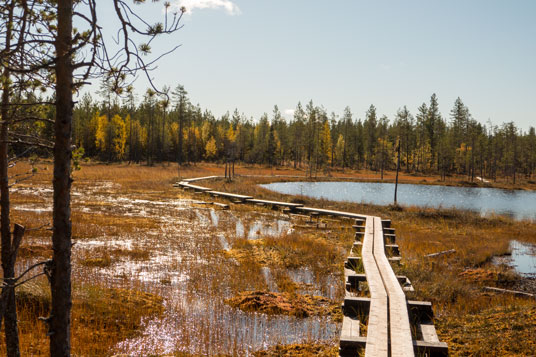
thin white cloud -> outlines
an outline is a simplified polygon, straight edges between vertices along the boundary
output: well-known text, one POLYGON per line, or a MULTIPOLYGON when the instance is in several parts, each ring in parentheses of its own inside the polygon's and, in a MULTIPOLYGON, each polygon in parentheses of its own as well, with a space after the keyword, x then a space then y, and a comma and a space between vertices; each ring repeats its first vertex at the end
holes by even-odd
POLYGON ((196 9, 223 9, 227 14, 232 15, 240 15, 241 12, 238 6, 230 0, 179 0, 174 3, 174 6, 178 8, 185 7, 186 9, 186 13, 190 14, 196 9))
POLYGON ((284 113, 285 116, 292 117, 294 114, 295 110, 293 109, 285 109, 283 113, 284 113))

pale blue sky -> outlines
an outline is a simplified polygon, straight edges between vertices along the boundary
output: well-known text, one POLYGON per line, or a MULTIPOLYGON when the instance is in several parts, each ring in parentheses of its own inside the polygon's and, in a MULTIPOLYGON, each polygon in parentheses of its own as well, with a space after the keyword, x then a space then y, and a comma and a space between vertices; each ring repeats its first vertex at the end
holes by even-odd
MULTIPOLYGON (((192 102, 210 110, 218 116, 235 108, 256 119, 264 112, 270 113, 276 103, 282 111, 294 109, 299 100, 304 104, 310 100, 339 115, 348 104, 356 118, 362 118, 371 103, 391 119, 400 107, 406 104, 412 113, 435 92, 438 96, 442 114, 447 117, 456 97, 460 96, 475 118, 484 123, 490 118, 495 125, 512 120, 524 129, 536 125, 536 1, 528 0, 499 1, 487 0, 440 1, 274 0, 181 0, 186 5, 198 5, 184 19, 184 28, 175 35, 155 44, 155 53, 169 48, 174 44, 182 45, 176 52, 160 61, 159 66, 152 74, 157 84, 174 87, 179 83, 184 85, 192 102), (213 8, 200 8, 203 4, 213 8)), ((105 31, 114 29, 107 12, 103 14, 105 31)), ((143 93, 148 84, 141 79, 136 86, 139 93, 143 93)), ((150 16, 161 14, 140 8, 150 16)))

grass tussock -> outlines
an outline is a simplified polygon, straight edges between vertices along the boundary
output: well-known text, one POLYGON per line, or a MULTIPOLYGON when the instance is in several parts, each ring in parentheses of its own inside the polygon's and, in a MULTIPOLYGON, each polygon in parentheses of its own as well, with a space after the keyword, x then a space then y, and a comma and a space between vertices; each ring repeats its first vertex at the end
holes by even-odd
POLYGON ((106 268, 111 266, 120 260, 143 261, 148 260, 150 256, 150 251, 141 248, 129 249, 102 246, 89 249, 81 250, 75 259, 80 264, 87 267, 91 267, 106 268))
POLYGON ((17 255, 19 259, 36 258, 40 258, 51 259, 53 251, 50 245, 40 244, 28 244, 20 247, 17 255))
POLYGON ((81 260, 81 264, 87 267, 98 267, 103 268, 108 267, 112 265, 112 259, 110 255, 106 253, 105 253, 98 257, 89 257, 81 260))
POLYGON ((342 314, 340 310, 340 303, 318 296, 283 293, 256 291, 243 292, 236 296, 226 300, 226 303, 231 306, 247 312, 259 312, 271 315, 287 315, 301 318, 305 318, 311 316, 331 316, 338 321, 342 320, 342 314))
POLYGON ((159 226, 159 222, 153 218, 147 217, 140 217, 126 216, 112 213, 90 214, 76 211, 72 213, 73 229, 73 237, 80 239, 100 237, 105 235, 110 236, 118 236, 126 234, 137 233, 151 229, 155 229, 159 226))

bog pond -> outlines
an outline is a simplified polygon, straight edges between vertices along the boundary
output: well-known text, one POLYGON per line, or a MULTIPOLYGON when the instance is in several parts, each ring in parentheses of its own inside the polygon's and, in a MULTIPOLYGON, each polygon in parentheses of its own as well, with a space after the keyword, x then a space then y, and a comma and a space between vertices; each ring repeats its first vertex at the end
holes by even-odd
MULTIPOLYGON (((536 191, 522 191, 487 188, 457 187, 430 185, 398 184, 398 203, 404 206, 412 206, 438 208, 454 208, 475 211, 483 215, 496 214, 511 216, 516 219, 523 219, 536 220, 536 191)), ((393 203, 395 185, 390 183, 350 182, 279 182, 261 185, 264 188, 284 194, 299 195, 336 201, 340 201, 386 205, 393 203)))

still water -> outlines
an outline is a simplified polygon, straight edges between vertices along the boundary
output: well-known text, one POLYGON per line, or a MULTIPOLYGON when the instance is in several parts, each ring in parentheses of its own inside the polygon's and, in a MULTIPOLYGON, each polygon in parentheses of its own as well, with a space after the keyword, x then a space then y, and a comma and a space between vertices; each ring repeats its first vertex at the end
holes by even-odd
MULTIPOLYGON (((398 184, 398 203, 407 206, 454 208, 470 210, 486 215, 492 213, 511 216, 517 219, 527 219, 536 220, 536 191, 522 191, 485 188, 436 186, 432 185, 398 184)), ((262 185, 260 186, 283 194, 302 195, 315 198, 321 198, 330 200, 385 205, 393 203, 394 193, 394 184, 388 183, 346 182, 281 182, 262 185)))
POLYGON ((511 264, 517 272, 524 276, 531 277, 536 277, 536 245, 531 244, 517 241, 514 240, 510 242, 511 256, 511 264))

